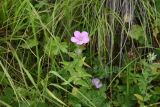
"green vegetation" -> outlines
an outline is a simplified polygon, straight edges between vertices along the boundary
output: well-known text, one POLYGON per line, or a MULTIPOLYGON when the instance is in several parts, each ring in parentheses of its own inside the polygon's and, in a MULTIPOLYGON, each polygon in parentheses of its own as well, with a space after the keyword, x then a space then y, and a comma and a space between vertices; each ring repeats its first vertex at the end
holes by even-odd
POLYGON ((159 107, 160 105, 160 22, 160 0, 1 0, 0 3, 0 107, 159 107), (75 34, 75 31, 86 31, 85 34, 75 34), (78 40, 71 40, 71 37, 78 40))

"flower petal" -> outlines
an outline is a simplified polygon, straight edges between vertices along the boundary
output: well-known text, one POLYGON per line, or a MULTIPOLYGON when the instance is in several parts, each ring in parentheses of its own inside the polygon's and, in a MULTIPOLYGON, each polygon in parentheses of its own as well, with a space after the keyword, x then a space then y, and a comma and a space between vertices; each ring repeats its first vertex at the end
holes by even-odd
POLYGON ((81 33, 83 37, 83 43, 88 43, 89 41, 88 33, 84 31, 81 33))
POLYGON ((88 37, 88 32, 84 31, 81 33, 83 35, 81 36, 88 37))
POLYGON ((79 41, 74 37, 71 37, 71 41, 75 43, 79 41))
POLYGON ((92 83, 97 89, 101 87, 102 87, 102 83, 101 82, 98 78, 94 78, 93 80, 92 78, 92 83))
POLYGON ((82 45, 83 43, 83 41, 77 41, 76 44, 78 45, 82 45))
POLYGON ((77 38, 81 36, 81 33, 79 31, 75 31, 74 34, 75 37, 77 38))
POLYGON ((89 37, 84 37, 83 40, 84 43, 88 43, 89 41, 89 37))
POLYGON ((96 88, 101 88, 102 87, 102 83, 99 82, 96 86, 95 84, 96 88))

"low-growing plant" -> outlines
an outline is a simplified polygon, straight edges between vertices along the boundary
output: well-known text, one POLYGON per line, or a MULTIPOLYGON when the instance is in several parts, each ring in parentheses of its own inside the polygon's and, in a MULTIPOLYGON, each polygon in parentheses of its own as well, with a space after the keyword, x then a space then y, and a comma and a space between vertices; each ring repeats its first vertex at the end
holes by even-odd
POLYGON ((159 107, 160 103, 160 78, 159 68, 160 50, 159 36, 160 32, 160 13, 159 15, 160 4, 160 0, 1 0, 0 3, 0 107, 83 107, 159 107))

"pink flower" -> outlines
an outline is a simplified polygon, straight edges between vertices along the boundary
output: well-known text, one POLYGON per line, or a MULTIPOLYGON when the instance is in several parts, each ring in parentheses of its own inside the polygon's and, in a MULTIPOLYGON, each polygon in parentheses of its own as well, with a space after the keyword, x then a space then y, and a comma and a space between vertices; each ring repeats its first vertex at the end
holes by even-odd
POLYGON ((78 44, 76 45, 80 45, 88 43, 89 41, 88 33, 85 31, 82 32, 76 31, 75 30, 74 35, 75 36, 71 37, 71 40, 72 42, 78 44))

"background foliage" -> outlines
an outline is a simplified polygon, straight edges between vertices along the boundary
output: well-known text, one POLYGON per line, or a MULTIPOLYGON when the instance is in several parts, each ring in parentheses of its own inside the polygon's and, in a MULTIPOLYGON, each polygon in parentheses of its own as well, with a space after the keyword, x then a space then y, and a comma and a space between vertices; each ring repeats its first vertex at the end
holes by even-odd
POLYGON ((97 107, 158 107, 160 104, 160 74, 159 62, 160 54, 160 12, 160 0, 1 0, 0 3, 0 106, 13 107, 97 107), (76 50, 77 46, 69 40, 76 30, 89 32, 90 42, 82 47, 82 54, 78 55, 76 50), (103 85, 100 89, 96 89, 92 83, 92 78, 99 78, 103 85))

